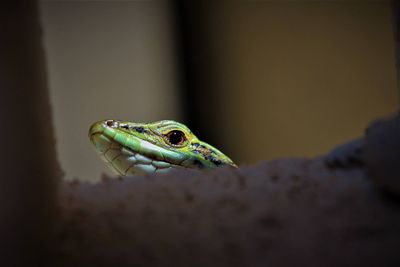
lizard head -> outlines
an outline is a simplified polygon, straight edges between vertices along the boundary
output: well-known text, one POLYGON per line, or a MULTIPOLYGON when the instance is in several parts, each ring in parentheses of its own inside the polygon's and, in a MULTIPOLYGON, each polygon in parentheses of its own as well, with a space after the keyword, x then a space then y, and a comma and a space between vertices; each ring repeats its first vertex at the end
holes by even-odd
POLYGON ((190 168, 207 169, 225 165, 236 167, 233 161, 216 148, 206 143, 201 141, 183 124, 170 120, 166 120, 150 123, 137 123, 125 122, 114 120, 105 120, 94 123, 90 128, 88 136, 103 160, 115 171, 120 175, 125 176, 141 173, 166 172, 175 168, 190 168))

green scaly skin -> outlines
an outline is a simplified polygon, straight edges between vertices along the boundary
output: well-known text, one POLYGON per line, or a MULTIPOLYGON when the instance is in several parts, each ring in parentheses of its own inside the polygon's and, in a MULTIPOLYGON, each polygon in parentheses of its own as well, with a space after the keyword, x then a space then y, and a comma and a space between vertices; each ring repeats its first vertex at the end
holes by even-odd
POLYGON ((214 168, 225 165, 237 167, 233 161, 217 149, 210 145, 201 141, 183 124, 170 120, 166 120, 150 123, 138 123, 124 122, 113 120, 105 120, 94 123, 90 128, 89 133, 90 142, 92 142, 100 156, 109 166, 112 170, 116 171, 118 175, 125 176, 148 173, 162 173, 178 168, 186 168, 207 169, 214 168), (174 140, 179 140, 183 142, 172 144, 174 140), (170 139, 172 135, 179 136, 174 139, 170 139))

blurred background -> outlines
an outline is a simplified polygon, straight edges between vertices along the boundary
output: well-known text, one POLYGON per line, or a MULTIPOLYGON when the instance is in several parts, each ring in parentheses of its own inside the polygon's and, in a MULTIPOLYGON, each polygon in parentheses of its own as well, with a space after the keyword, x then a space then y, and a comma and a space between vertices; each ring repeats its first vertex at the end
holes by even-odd
POLYGON ((390 1, 191 1, 111 1, 46 0, 40 3, 48 73, 59 159, 68 179, 97 180, 102 172, 108 172, 89 142, 86 131, 93 122, 105 119, 118 119, 135 122, 146 122, 168 119, 182 121, 201 139, 219 148, 239 164, 249 164, 281 157, 311 157, 325 153, 334 146, 362 135, 367 124, 373 119, 396 112, 399 102, 399 92, 397 88, 394 13, 390 1))

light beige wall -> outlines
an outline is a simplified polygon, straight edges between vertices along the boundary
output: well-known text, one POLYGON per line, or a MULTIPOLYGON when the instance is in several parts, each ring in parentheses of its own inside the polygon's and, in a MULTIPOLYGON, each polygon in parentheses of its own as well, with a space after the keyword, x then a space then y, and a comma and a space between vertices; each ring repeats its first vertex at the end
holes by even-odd
POLYGON ((90 124, 101 119, 113 118, 131 121, 150 121, 170 118, 179 120, 176 88, 176 76, 173 54, 174 50, 171 29, 171 22, 168 6, 165 1, 120 1, 116 2, 94 1, 47 1, 41 3, 41 9, 48 66, 49 78, 56 130, 58 152, 62 166, 66 173, 66 178, 83 177, 92 180, 98 178, 101 172, 106 170, 89 143, 87 133, 90 124))
POLYGON ((274 1, 223 1, 214 7, 213 17, 208 28, 213 29, 215 50, 215 54, 220 72, 218 78, 221 87, 220 108, 216 119, 221 121, 218 125, 225 147, 235 160, 248 163, 266 159, 288 156, 312 156, 324 153, 335 145, 363 134, 364 128, 371 119, 394 112, 398 106, 398 94, 395 82, 395 62, 390 7, 389 2, 349 1, 298 1, 294 2, 274 1))

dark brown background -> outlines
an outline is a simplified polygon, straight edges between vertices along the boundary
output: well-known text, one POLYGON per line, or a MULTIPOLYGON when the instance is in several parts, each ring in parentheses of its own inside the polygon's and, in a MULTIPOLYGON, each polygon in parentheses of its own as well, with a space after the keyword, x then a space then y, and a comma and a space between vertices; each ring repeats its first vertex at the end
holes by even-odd
POLYGON ((313 156, 324 153, 335 145, 362 135, 367 123, 374 118, 393 113, 398 107, 398 93, 396 86, 395 53, 391 5, 388 1, 121 1, 45 1, 40 4, 44 32, 49 78, 60 160, 68 178, 77 177, 94 180, 105 168, 90 146, 87 137, 88 126, 94 121, 111 118, 133 121, 152 121, 164 119, 182 120, 202 139, 208 141, 228 154, 239 164, 289 156, 313 156))

